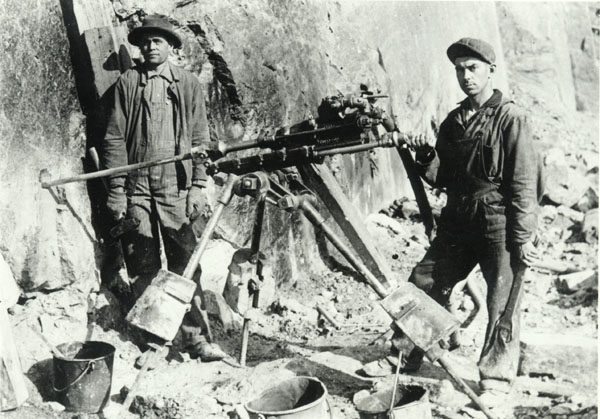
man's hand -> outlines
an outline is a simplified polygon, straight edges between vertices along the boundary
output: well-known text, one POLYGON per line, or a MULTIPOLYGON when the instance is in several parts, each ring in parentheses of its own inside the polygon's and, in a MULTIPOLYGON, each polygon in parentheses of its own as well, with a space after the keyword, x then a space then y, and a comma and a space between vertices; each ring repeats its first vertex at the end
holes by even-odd
POLYGON ((109 189, 107 200, 107 208, 110 214, 114 220, 118 220, 124 217, 126 213, 127 209, 127 198, 123 186, 116 186, 109 189))
POLYGON ((433 140, 427 135, 422 133, 418 134, 407 133, 405 136, 405 141, 409 147, 413 148, 417 152, 424 149, 428 150, 433 148, 433 140))
POLYGON ((202 187, 196 185, 192 185, 188 192, 186 206, 186 216, 192 221, 200 216, 205 207, 206 199, 205 194, 202 187))
POLYGON ((516 245, 517 257, 524 263, 529 266, 531 266, 536 263, 539 259, 539 254, 534 244, 530 241, 522 244, 516 245))
POLYGON ((434 140, 429 136, 425 134, 414 134, 408 133, 405 137, 405 141, 408 146, 414 150, 417 154, 417 160, 421 160, 428 157, 434 148, 433 144, 434 140))

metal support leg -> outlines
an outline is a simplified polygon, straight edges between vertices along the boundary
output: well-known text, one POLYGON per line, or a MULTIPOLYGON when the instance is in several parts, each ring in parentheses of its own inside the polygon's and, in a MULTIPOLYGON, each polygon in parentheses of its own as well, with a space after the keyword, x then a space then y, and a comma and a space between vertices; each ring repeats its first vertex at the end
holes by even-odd
MULTIPOLYGON (((225 207, 228 205, 233 195, 234 184, 237 182, 237 176, 233 175, 229 175, 215 207, 213 213, 206 226, 190 259, 193 263, 188 263, 186 269, 183 274, 184 277, 191 278, 199 263, 202 255, 206 249, 207 245, 215 230, 225 207)), ((212 333, 210 327, 206 310, 206 304, 200 278, 198 278, 197 283, 199 293, 193 297, 192 303, 198 314, 200 314, 200 319, 194 319, 200 324, 205 324, 207 331, 207 337, 209 342, 213 341, 212 333)), ((193 309, 190 313, 194 313, 193 309)))
MULTIPOLYGON (((260 255, 260 242, 264 217, 266 201, 266 193, 262 193, 258 198, 257 202, 256 213, 253 229, 251 247, 251 261, 256 264, 256 281, 250 281, 248 285, 250 289, 250 295, 252 295, 252 308, 258 308, 259 300, 260 285, 263 280, 262 269, 263 267, 260 255)), ((246 364, 246 359, 251 319, 245 316, 244 320, 242 334, 242 341, 240 357, 240 364, 243 368, 246 364)))
POLYGON ((376 248, 364 225, 358 212, 351 204, 331 172, 325 165, 310 164, 297 167, 303 179, 325 204, 351 244, 354 250, 368 269, 384 286, 392 286, 394 282, 391 271, 376 248))
POLYGON ((354 255, 350 249, 333 230, 333 229, 326 224, 324 218, 314 207, 310 202, 312 195, 301 195, 297 196, 293 195, 279 184, 271 180, 271 191, 279 200, 277 204, 280 208, 289 211, 297 209, 301 210, 305 216, 314 226, 322 231, 327 238, 342 255, 351 265, 367 282, 381 298, 385 298, 389 293, 387 289, 362 261, 354 255))

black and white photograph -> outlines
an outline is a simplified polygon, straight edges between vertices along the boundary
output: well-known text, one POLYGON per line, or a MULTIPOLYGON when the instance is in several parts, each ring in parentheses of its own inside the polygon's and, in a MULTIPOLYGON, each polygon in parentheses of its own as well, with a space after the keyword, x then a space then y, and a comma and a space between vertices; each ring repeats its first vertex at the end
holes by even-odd
POLYGON ((598 417, 598 302, 600 1, 231 0, 0 0, 0 270, 0 418, 13 419, 594 419, 598 417))

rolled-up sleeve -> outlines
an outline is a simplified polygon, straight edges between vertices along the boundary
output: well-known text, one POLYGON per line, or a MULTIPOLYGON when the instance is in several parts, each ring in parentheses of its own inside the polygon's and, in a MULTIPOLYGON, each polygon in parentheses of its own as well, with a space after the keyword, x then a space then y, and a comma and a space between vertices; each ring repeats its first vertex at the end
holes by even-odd
MULTIPOLYGON (((111 109, 103 144, 103 163, 107 169, 123 166, 128 163, 127 155, 125 134, 127 117, 126 112, 124 86, 123 80, 119 79, 116 84, 114 90, 114 98, 111 109)), ((124 186, 126 174, 119 174, 109 177, 109 183, 111 188, 119 186, 124 186)))
POLYGON ((537 193, 539 173, 539 157, 531 138, 530 127, 525 114, 515 114, 507 117, 507 124, 503 131, 505 154, 503 181, 503 188, 506 192, 507 224, 507 231, 508 239, 514 244, 522 244, 531 239, 536 226, 536 211, 538 203, 537 193))

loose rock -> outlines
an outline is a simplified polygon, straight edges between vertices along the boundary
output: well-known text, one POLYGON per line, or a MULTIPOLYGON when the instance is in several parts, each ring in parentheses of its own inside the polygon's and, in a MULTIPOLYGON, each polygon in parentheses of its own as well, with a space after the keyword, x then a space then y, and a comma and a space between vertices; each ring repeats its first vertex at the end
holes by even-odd
POLYGON ((547 174, 545 188, 545 194, 552 202, 570 207, 576 204, 584 195, 589 186, 586 176, 570 166, 564 161, 564 154, 560 157, 562 150, 555 148, 549 151, 546 156, 544 161, 545 169, 547 174))
POLYGON ((560 334, 524 333, 521 336, 521 359, 519 375, 544 376, 558 378, 573 378, 581 381, 581 385, 597 385, 597 375, 589 373, 589 365, 597 365, 598 355, 598 348, 596 339, 560 334))
POLYGON ((598 243, 598 219, 599 221, 598 212, 597 208, 587 212, 583 221, 582 232, 585 238, 585 241, 590 244, 598 243))
POLYGON ((569 294, 581 289, 597 286, 597 279, 598 281, 597 273, 591 270, 586 271, 578 272, 559 276, 558 281, 558 290, 563 293, 567 293, 569 294))
POLYGON ((590 210, 598 207, 598 194, 596 189, 589 187, 582 197, 578 201, 575 206, 576 209, 584 213, 590 210))

